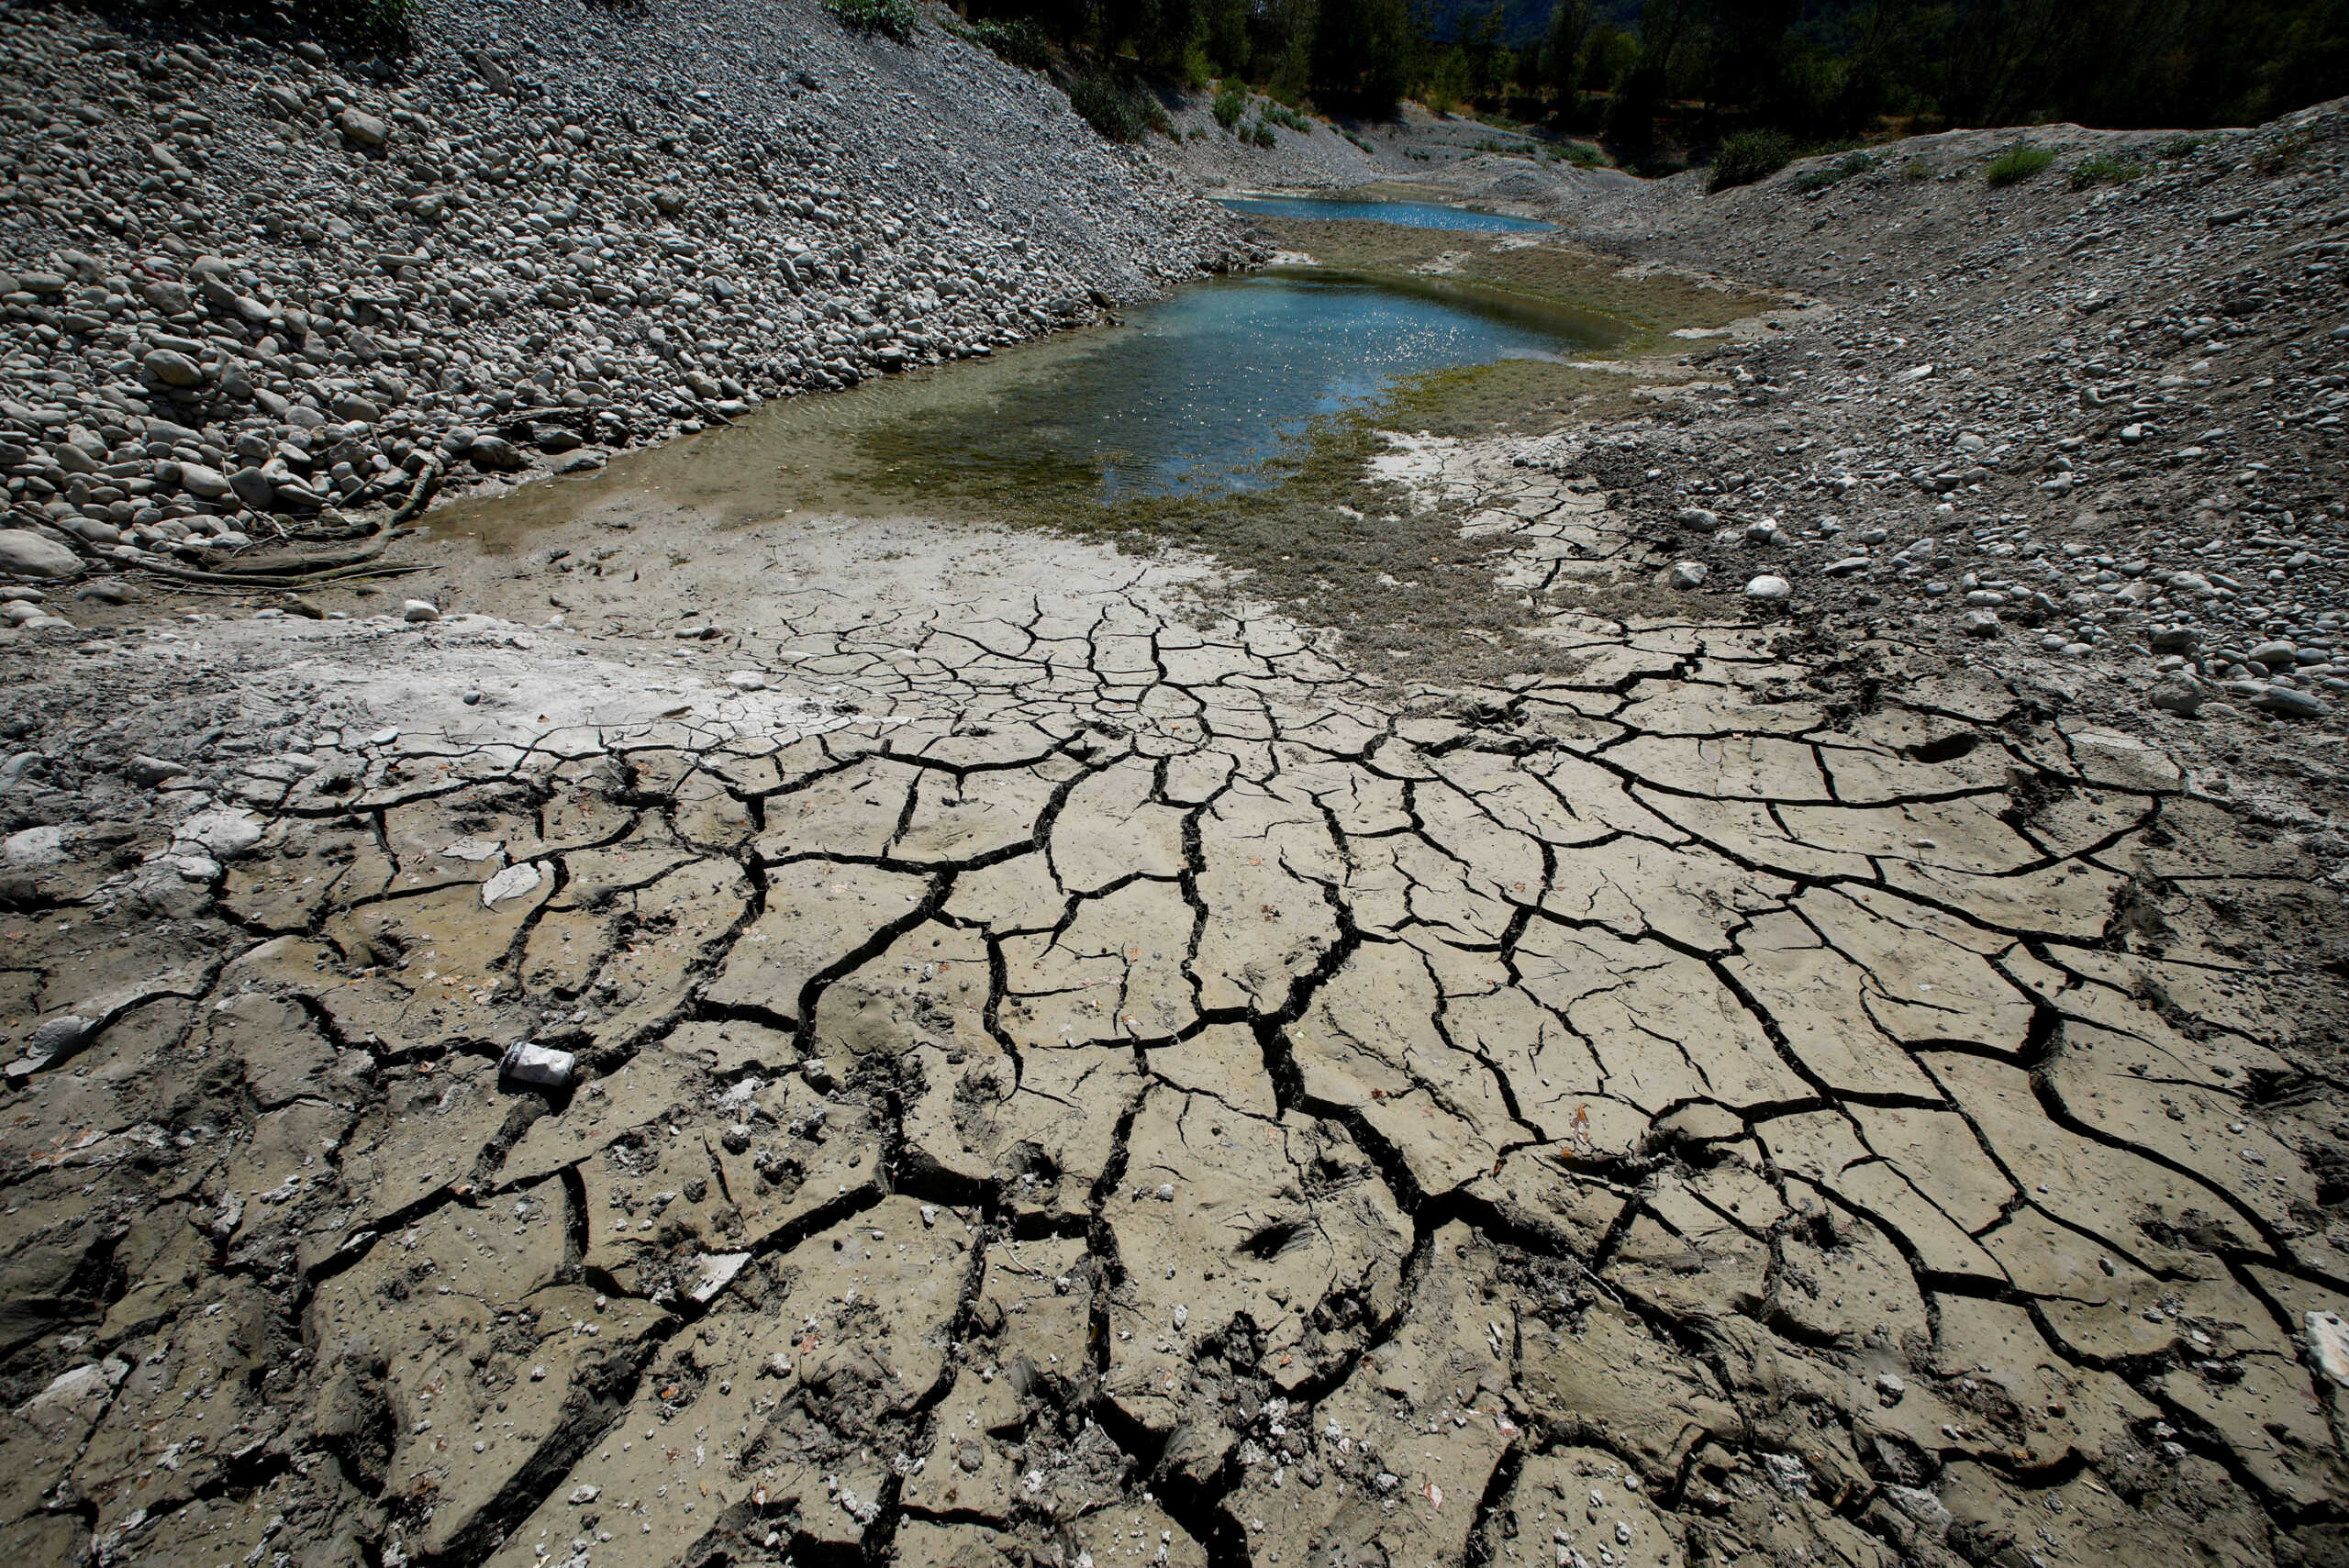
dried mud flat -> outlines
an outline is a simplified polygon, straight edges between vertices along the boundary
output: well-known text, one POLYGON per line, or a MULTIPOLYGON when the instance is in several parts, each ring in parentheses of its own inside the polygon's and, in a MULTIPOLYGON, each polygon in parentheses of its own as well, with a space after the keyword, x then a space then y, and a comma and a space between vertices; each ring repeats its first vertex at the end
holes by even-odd
MULTIPOLYGON (((2336 1374, 2347 1376, 2326 936, 2338 917, 2297 849, 2196 794, 2160 750, 1955 675, 1819 660, 1794 631, 1687 620, 1586 633, 1579 670, 1480 706, 1404 704, 1284 621, 1203 614, 1191 569, 985 529, 790 524, 707 535, 666 581, 723 602, 721 641, 522 625, 542 586, 493 561, 447 620, 136 622, 8 663, 18 755, 83 798, 80 823, 8 840, 6 1371, 4 1556, 17 1562, 598 1564, 718 1562, 1447 1563, 2292 1562, 2337 1560, 2336 1374), (566 1087, 500 1078, 518 1041, 575 1056, 566 1087)), ((1632 550, 1597 499, 1491 442, 1453 448, 1433 477, 1514 474, 1473 526, 1514 531, 1523 562, 1632 550)), ((676 535, 587 521, 608 577, 662 563, 676 535)))
MULTIPOLYGON (((754 1563, 1369 1565, 2326 1563, 2349 1562, 2337 1424, 2349 1370, 2342 873, 2324 755, 2332 691, 2333 507, 2337 239, 2316 238, 2300 281, 2136 347, 1984 395, 1913 372, 1990 317, 1936 293, 1701 328, 1697 364, 1564 367, 1542 434, 1398 438, 1372 466, 1421 533, 1491 544, 1498 593, 1440 559, 1354 594, 1352 640, 1248 603, 1310 604, 1271 551, 1141 560, 1033 532, 817 517, 722 528, 607 480, 527 495, 404 544, 441 609, 411 621, 341 585, 295 601, 85 596, 1 637, 0 1562, 358 1568, 754 1563), (1488 690, 1398 684, 1377 632, 1437 602, 1475 606, 1547 663, 1488 690), (2213 436, 2170 454, 2223 386, 2301 408, 2299 458, 2213 436), (2148 549, 2294 552, 2256 582, 2080 553, 2141 512, 2148 549), (2150 677, 2243 698, 2248 710, 2139 700, 2150 677), (2067 535, 2068 589, 2014 532, 2020 519, 2067 535), (1787 562, 1791 610, 1735 593, 1753 564, 1787 562), (1667 586, 1687 553, 1728 594, 1667 586), (1875 443, 1804 455, 1847 424, 1875 443), (2111 422, 2110 450, 2059 428, 2111 422)), ((2285 127, 2284 189, 2205 214, 2272 173, 2222 148, 2178 155, 2128 199, 2026 193, 2058 222, 2177 229, 2203 270, 2337 219, 2337 147, 2285 127)), ((1974 200, 1970 184, 1888 164, 1781 213, 1756 273, 1908 203, 1974 200)))

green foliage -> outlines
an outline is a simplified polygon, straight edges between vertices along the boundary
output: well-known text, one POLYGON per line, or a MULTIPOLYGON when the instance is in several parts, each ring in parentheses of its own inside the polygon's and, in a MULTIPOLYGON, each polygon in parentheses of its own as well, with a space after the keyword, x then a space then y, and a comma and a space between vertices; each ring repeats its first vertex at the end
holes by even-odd
POLYGON ((1276 139, 1270 126, 1260 120, 1253 126, 1252 134, 1250 138, 1257 147, 1264 149, 1271 149, 1276 146, 1276 139))
POLYGON ((1984 178, 1992 188, 2000 188, 2025 181, 2043 171, 2054 161, 2054 154, 2048 150, 2025 143, 2019 143, 1991 160, 1985 167, 1984 178))
POLYGON ((2069 187, 2076 192, 2099 184, 2119 184, 2139 178, 2147 172, 2145 164, 2132 158, 2100 152, 2081 159, 2070 171, 2069 187))
POLYGON ((196 29, 231 28, 264 35, 285 31, 298 37, 309 37, 348 51, 400 56, 415 47, 416 9, 411 0, 152 0, 150 10, 156 19, 196 29))
POLYGON ((1263 120, 1284 127, 1302 134, 1309 134, 1313 128, 1313 122, 1296 111, 1275 102, 1264 106, 1259 114, 1263 120))
POLYGON ((1708 183, 1709 192, 1714 193, 1763 180, 1792 161, 1796 150, 1791 140, 1783 134, 1773 130, 1747 130, 1726 138, 1716 154, 1708 183))
POLYGON ((854 30, 879 33, 901 41, 909 41, 918 26, 918 15, 911 0, 823 0, 824 6, 843 25, 854 30))
POLYGON ((2272 177, 2283 172, 2302 153, 2313 146, 2313 139, 2306 130, 2298 130, 2278 138, 2260 148, 2250 160, 2253 168, 2260 174, 2272 177))
POLYGON ((1073 109, 1106 139, 1126 144, 1140 140, 1163 117, 1155 106, 1107 76, 1088 74, 1076 77, 1066 88, 1073 109))
MULTIPOLYGON (((1069 61, 1131 59, 1160 79, 1253 89, 1297 106, 1379 117, 1408 95, 1440 111, 1489 109, 1583 133, 1606 128, 1621 164, 1651 169, 1721 124, 1776 132, 1797 147, 1851 144, 1893 117, 1921 132, 1954 125, 2021 126, 2059 118, 2115 127, 2247 125, 2336 94, 2349 76, 2349 0, 963 0, 979 28, 1028 26, 1069 61)), ((418 0, 287 0, 314 6, 398 7, 418 0)), ((153 0, 185 6, 269 6, 273 0, 153 0)), ((853 8, 910 6, 912 0, 827 0, 853 8)), ((1228 128, 1253 128, 1243 104, 1228 128)))
POLYGON ((1041 70, 1051 62, 1050 39, 1033 21, 1022 18, 1008 22, 983 21, 969 28, 970 37, 1009 63, 1030 70, 1041 70))
POLYGON ((1902 165, 1899 175, 1906 181, 1912 183, 1924 182, 1932 176, 1932 167, 1923 157, 1912 157, 1902 165))
POLYGON ((1605 166, 1607 161, 1601 150, 1590 143, 1580 141, 1568 141, 1558 151, 1558 155, 1578 168, 1593 168, 1605 166))
POLYGON ((1247 95, 1243 88, 1235 83, 1223 86, 1212 102, 1212 114, 1218 124, 1226 129, 1231 129, 1244 114, 1247 103, 1247 95))
POLYGON ((2181 135, 2169 138, 2158 144, 2155 150, 2156 156, 2165 160, 2179 160, 2190 157, 2209 144, 2206 138, 2181 135))
POLYGON ((1844 180, 1867 172, 1876 166, 1877 160, 1866 151, 1854 150, 1824 168, 1806 172, 1795 180, 1796 189, 1804 193, 1830 188, 1844 180))

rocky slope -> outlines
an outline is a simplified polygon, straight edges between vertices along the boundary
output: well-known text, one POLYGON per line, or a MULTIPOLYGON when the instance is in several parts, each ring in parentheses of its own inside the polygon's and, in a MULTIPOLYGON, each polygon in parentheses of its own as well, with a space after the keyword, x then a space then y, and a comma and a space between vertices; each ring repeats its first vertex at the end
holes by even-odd
POLYGON ((1223 219, 1151 161, 1101 142, 1047 83, 930 26, 909 44, 847 31, 813 0, 676 12, 551 1, 497 9, 429 4, 418 8, 418 49, 392 77, 360 71, 309 44, 127 34, 74 8, 12 7, 0 59, 0 455, 10 490, 0 570, 36 575, 84 558, 182 546, 183 565, 366 506, 398 506, 453 468, 463 476, 594 464, 601 451, 738 416, 764 398, 991 350, 1238 258, 1223 219))
MULTIPOLYGON (((1754 187, 1708 196, 1687 176, 1634 202, 1552 208, 1580 239, 1650 263, 1691 268, 1785 289, 1790 303, 1729 344, 1693 352, 1663 415, 1609 433, 1624 505, 1708 592, 1786 592, 1795 613, 2024 673, 2111 711, 2325 717, 2349 690, 2349 450, 2341 435, 2349 354, 2341 259, 2349 253, 2349 113, 2334 103, 2252 130, 2188 137, 2046 127, 2029 134, 1964 132, 1899 143, 1856 160, 1814 159, 1754 187), (2049 168, 2002 188, 1981 177, 1990 160, 2021 140, 2049 153, 2049 168)), ((1579 472, 1580 450, 1553 459, 1579 472)))

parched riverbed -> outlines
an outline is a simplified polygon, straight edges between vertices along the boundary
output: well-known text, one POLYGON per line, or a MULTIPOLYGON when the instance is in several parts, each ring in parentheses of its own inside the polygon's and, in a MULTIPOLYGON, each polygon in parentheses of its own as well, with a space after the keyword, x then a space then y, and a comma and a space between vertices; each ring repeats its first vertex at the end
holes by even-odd
POLYGON ((511 1567, 729 1562, 1325 1564, 2169 1562, 2188 1528, 2209 1562, 2266 1562, 2273 1518, 2330 1517, 2341 1487, 2304 1344, 2349 1362, 2323 1173, 2295 1151, 2297 998, 2209 940, 2219 903, 2290 868, 2152 746, 1973 679, 1654 596, 1661 560, 1609 504, 1629 458, 1514 428, 1629 406, 1683 378, 1646 350, 1751 315, 1755 302, 1491 236, 1385 233, 1357 221, 1284 230, 1284 241, 1352 274, 1218 281, 1111 328, 818 403, 432 518, 446 612, 131 627, 23 675, 38 733, 144 759, 151 815, 8 840, 13 1187, 10 1333, 58 1371, 0 1438, 34 1509, 27 1561, 262 1562, 287 1530, 333 1562, 511 1567), (569 1062, 551 1084, 500 1069, 523 1043, 569 1062), (1453 684, 1504 654, 1510 679, 1453 684))

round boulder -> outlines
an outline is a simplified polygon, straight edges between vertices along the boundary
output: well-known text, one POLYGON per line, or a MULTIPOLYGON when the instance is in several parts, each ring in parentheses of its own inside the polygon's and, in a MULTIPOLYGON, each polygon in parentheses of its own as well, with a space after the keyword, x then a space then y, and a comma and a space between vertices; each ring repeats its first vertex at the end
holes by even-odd
POLYGON ((31 529, 0 529, 0 573, 20 577, 45 578, 69 575, 81 568, 81 558, 70 548, 31 529))
POLYGON ((169 387, 183 389, 199 386, 204 379, 202 370, 195 361, 177 350, 158 349, 149 352, 142 361, 144 368, 155 380, 169 387))

